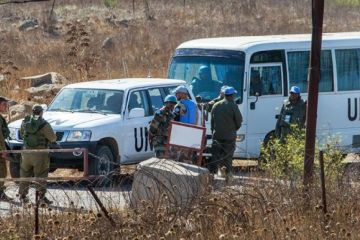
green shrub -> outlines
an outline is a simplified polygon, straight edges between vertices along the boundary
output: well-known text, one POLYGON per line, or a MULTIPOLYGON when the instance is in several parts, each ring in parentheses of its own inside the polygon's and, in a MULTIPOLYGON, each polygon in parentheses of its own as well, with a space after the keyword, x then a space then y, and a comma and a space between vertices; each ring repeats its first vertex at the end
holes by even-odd
MULTIPOLYGON (((270 139, 268 143, 263 145, 261 149, 261 168, 270 173, 270 175, 278 178, 297 181, 302 179, 304 166, 305 142, 305 130, 296 127, 292 127, 291 132, 286 138, 284 143, 275 137, 270 139)), ((343 167, 342 163, 343 157, 343 153, 340 149, 336 147, 340 141, 338 137, 332 136, 328 136, 325 141, 326 143, 321 146, 317 143, 316 146, 314 164, 314 173, 319 174, 319 148, 323 149, 324 153, 324 162, 325 174, 327 178, 335 179, 341 176, 343 167)))
POLYGON ((118 0, 104 0, 104 5, 108 8, 113 8, 117 6, 118 2, 118 0))

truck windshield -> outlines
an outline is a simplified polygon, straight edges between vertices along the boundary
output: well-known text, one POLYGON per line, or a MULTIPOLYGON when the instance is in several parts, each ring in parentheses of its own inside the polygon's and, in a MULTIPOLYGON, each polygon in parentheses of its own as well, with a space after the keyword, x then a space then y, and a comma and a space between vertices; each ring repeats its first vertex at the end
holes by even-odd
POLYGON ((91 89, 87 89, 65 88, 58 94, 49 106, 48 111, 80 112, 92 112, 106 114, 120 114, 122 106, 124 91, 113 90, 91 89))
POLYGON ((237 96, 238 104, 242 102, 245 54, 242 52, 236 51, 193 49, 178 49, 173 57, 168 73, 168 77, 172 79, 181 79, 186 81, 190 86, 194 95, 197 96, 201 96, 203 102, 207 102, 219 97, 221 86, 233 86, 238 92, 237 96))

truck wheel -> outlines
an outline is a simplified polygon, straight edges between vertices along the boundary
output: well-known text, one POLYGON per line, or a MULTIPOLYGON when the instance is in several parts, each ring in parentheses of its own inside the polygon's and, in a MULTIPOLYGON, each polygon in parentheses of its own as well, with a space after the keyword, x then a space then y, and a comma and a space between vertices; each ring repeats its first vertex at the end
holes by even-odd
POLYGON ((21 155, 19 154, 13 154, 8 156, 10 162, 9 165, 10 174, 12 178, 19 178, 20 176, 20 165, 21 155))
POLYGON ((110 148, 109 147, 104 145, 100 145, 97 149, 96 153, 96 157, 93 157, 90 159, 89 166, 90 175, 108 175, 112 172, 113 168, 114 157, 112 152, 110 148))

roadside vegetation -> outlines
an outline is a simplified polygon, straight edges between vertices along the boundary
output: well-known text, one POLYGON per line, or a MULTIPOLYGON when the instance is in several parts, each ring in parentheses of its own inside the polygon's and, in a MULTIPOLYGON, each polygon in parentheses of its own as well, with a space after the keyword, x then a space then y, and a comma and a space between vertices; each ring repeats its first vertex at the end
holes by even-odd
POLYGON ((125 210, 116 208, 116 202, 110 211, 110 215, 117 224, 113 227, 100 210, 86 211, 79 206, 63 210, 41 205, 40 211, 39 234, 34 235, 34 207, 30 205, 23 210, 15 210, 11 216, 2 217, 0 228, 1 239, 145 239, 269 239, 360 239, 360 229, 359 188, 352 187, 343 182, 327 179, 328 213, 323 212, 324 207, 321 202, 321 193, 317 178, 310 191, 304 192, 301 186, 301 181, 297 181, 292 184, 274 178, 270 180, 239 183, 235 186, 210 189, 208 194, 181 208, 177 206, 166 204, 167 194, 162 194, 164 204, 156 207, 151 203, 144 203, 145 207, 138 211, 130 209, 125 210))

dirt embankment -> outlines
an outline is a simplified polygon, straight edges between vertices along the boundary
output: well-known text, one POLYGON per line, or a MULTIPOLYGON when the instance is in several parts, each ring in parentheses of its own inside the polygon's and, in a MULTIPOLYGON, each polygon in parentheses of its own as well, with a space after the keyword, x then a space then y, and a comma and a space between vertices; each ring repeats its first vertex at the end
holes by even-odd
MULTIPOLYGON (((52 72, 59 73, 71 82, 98 79, 144 76, 165 77, 169 59, 176 46, 182 42, 190 39, 206 37, 300 33, 311 33, 310 0, 270 0, 238 1, 194 0, 124 1, 84 0, 74 1, 57 1, 53 11, 51 11, 52 2, 0 5, 0 93, 16 100, 25 99, 24 95, 11 91, 16 89, 18 78, 52 72)), ((335 0, 328 0, 325 7, 324 32, 357 31, 360 25, 359 7, 337 4, 335 0)))

